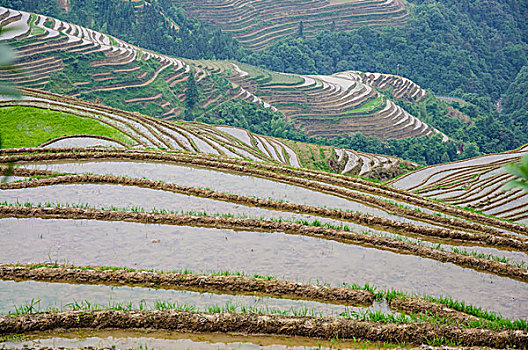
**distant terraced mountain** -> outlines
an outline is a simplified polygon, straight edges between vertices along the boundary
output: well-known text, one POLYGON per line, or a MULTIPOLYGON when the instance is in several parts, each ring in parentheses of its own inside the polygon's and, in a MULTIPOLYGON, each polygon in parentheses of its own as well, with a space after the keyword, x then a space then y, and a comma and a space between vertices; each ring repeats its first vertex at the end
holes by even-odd
POLYGON ((396 26, 405 23, 408 13, 402 0, 281 0, 277 1, 267 0, 193 0, 189 1, 180 1, 189 16, 197 17, 210 24, 220 27, 224 31, 230 33, 247 48, 260 50, 285 36, 298 34, 301 21, 303 28, 303 34, 309 36, 320 30, 329 29, 344 31, 354 29, 364 25, 381 26, 391 25, 396 26))
POLYGON ((503 169, 506 164, 517 161, 528 152, 528 145, 515 150, 498 154, 491 154, 452 163, 441 164, 425 168, 409 174, 394 181, 393 185, 397 188, 414 191, 424 196, 441 200, 450 204, 472 208, 487 214, 522 223, 528 223, 528 194, 520 189, 509 191, 502 190, 503 186, 514 178, 503 169))
POLYGON ((376 89, 390 89, 394 97, 418 100, 425 95, 425 91, 407 79, 395 76, 374 73, 344 72, 329 76, 306 76, 277 73, 247 65, 224 61, 195 61, 179 59, 159 54, 136 47, 114 37, 52 18, 4 8, 0 8, 0 25, 16 29, 1 37, 17 49, 19 60, 17 73, 0 72, 0 79, 25 88, 35 88, 93 101, 98 101, 114 107, 163 119, 179 119, 185 109, 187 81, 192 71, 200 90, 199 108, 203 113, 230 99, 242 99, 282 113, 288 121, 303 129, 307 136, 325 137, 348 136, 357 132, 385 139, 432 135, 440 132, 410 114, 376 89))

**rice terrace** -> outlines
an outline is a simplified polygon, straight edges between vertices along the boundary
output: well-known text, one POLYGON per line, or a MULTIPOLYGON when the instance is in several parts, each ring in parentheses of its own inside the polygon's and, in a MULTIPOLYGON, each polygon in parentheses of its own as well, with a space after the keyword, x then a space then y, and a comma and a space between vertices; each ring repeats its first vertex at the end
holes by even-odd
POLYGON ((474 0, 470 5, 449 0, 187 0, 38 0, 0 0, 0 349, 528 349, 528 94, 528 43, 515 33, 526 33, 526 10, 511 1, 474 0), (476 23, 489 30, 503 54, 493 59, 476 49, 485 33, 469 40, 464 31, 476 23), (411 70, 399 54, 414 56, 413 47, 431 42, 435 45, 423 49, 422 64, 411 70), (445 86, 444 70, 457 66, 470 67, 466 75, 453 71, 450 86, 445 86), (455 13, 468 22, 455 28, 447 17, 455 13), (497 23, 487 17, 499 12, 509 29, 497 23), (494 71, 494 59, 512 60, 496 64, 511 72, 494 71), (458 39, 467 44, 461 57, 455 43, 458 39), (510 78, 492 88, 482 82, 510 78), (365 46, 368 40, 376 40, 379 46, 365 46))

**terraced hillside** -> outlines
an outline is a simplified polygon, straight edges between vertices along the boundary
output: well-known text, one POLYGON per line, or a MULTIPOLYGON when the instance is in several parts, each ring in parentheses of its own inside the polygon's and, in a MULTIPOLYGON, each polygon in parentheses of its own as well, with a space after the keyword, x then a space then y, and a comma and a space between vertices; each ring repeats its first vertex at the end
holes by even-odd
MULTIPOLYGON (((196 61, 196 65, 205 70, 223 74, 232 83, 240 87, 237 97, 250 102, 259 103, 283 114, 287 120, 301 127, 309 137, 325 137, 348 136, 360 132, 367 136, 375 136, 382 139, 424 136, 430 136, 440 132, 415 117, 373 88, 378 85, 380 89, 390 89, 396 98, 407 98, 413 100, 418 100, 425 95, 425 91, 405 78, 387 75, 353 72, 342 72, 331 76, 317 75, 297 75, 272 72, 247 65, 226 62, 196 61)), ((445 141, 449 139, 446 135, 442 134, 445 141)))
POLYGON ((406 96, 413 99, 423 96, 423 90, 404 78, 391 76, 379 81, 373 78, 381 75, 368 75, 356 72, 345 72, 330 76, 301 76, 276 73, 245 65, 222 61, 189 61, 161 55, 144 50, 107 35, 54 19, 28 13, 0 8, 0 25, 18 28, 1 38, 16 47, 19 55, 18 72, 0 72, 0 79, 25 88, 35 88, 103 103, 123 110, 134 111, 162 119, 179 119, 187 108, 186 101, 187 82, 190 74, 194 74, 200 93, 197 109, 203 113, 230 99, 242 99, 280 112, 309 136, 330 137, 351 135, 359 131, 368 136, 376 136, 382 138, 400 138, 436 134, 437 130, 424 123, 378 92, 374 86, 378 86, 382 89, 391 88, 395 98, 406 96))
POLYGON ((390 91, 395 99, 405 99, 410 101, 417 102, 423 98, 426 94, 426 91, 414 82, 406 78, 396 75, 376 73, 369 73, 355 72, 361 77, 363 82, 376 87, 382 90, 390 90, 390 91))
POLYGON ((75 149, 0 149, 3 178, 0 187, 0 293, 0 342, 7 346, 43 344, 69 347, 134 342, 126 347, 152 347, 159 342, 170 348, 175 336, 193 344, 201 332, 245 335, 210 340, 216 348, 223 342, 260 342, 250 334, 280 336, 283 340, 268 339, 268 344, 293 342, 307 347, 322 339, 346 342, 338 347, 367 346, 360 341, 377 342, 377 347, 431 345, 443 345, 524 348, 528 339, 526 319, 528 270, 526 227, 462 210, 409 192, 355 178, 274 164, 177 151, 103 148, 75 149), (466 305, 474 304, 493 313, 466 305))
POLYGON ((503 190, 504 185, 514 178, 502 168, 509 163, 519 161, 528 151, 528 145, 519 149, 504 153, 486 155, 462 161, 437 165, 422 169, 404 176, 394 181, 393 185, 398 188, 412 191, 427 197, 439 199, 457 206, 468 207, 488 215, 492 215, 524 224, 528 223, 528 195, 520 189, 509 191, 503 190))
POLYGON ((233 62, 181 60, 143 50, 106 35, 46 17, 0 8, 0 24, 12 29, 1 38, 18 49, 22 73, 1 72, 1 78, 17 86, 21 96, 0 96, 0 348, 189 349, 424 348, 428 349, 471 348, 528 349, 528 226, 521 224, 526 218, 526 195, 516 192, 503 195, 498 188, 510 178, 500 173, 500 166, 525 154, 528 148, 422 169, 388 183, 367 180, 353 174, 384 179, 418 166, 392 157, 314 145, 254 134, 239 128, 173 120, 181 114, 205 112, 230 99, 241 99, 280 112, 311 135, 335 136, 360 130, 385 137, 428 135, 439 132, 416 119, 384 95, 418 102, 426 92, 405 78, 373 73, 345 72, 329 76, 304 76, 276 73, 233 62), (199 106, 189 107, 185 88, 192 89, 195 80, 199 87, 199 106), (454 196, 481 210, 457 207, 454 196), (444 196, 439 201, 427 196, 444 196))
MULTIPOLYGON (((156 54, 133 46, 113 37, 55 19, 4 8, 0 8, 0 24, 7 29, 12 28, 17 29, 3 35, 2 39, 14 47, 18 54, 18 64, 19 72, 2 72, 1 80, 23 87, 49 90, 65 94, 113 103, 128 109, 134 109, 164 118, 175 117, 182 112, 184 96, 182 82, 186 80, 191 67, 181 60, 156 54)), ((204 81, 204 86, 215 84, 204 81)))
POLYGON ((344 174, 388 178, 394 177, 409 169, 417 168, 416 164, 392 157, 364 153, 285 140, 254 134, 242 129, 224 126, 217 126, 183 121, 176 123, 160 120, 135 113, 127 112, 70 97, 62 96, 31 89, 22 89, 23 98, 5 97, 0 101, 0 109, 7 117, 7 111, 17 107, 26 107, 29 115, 37 113, 32 111, 52 111, 71 114, 82 120, 89 119, 113 130, 99 129, 96 134, 85 134, 82 130, 69 132, 61 131, 55 134, 53 123, 45 126, 44 121, 39 119, 35 120, 34 124, 47 129, 48 138, 36 138, 28 140, 20 134, 31 133, 32 128, 27 121, 6 119, 0 123, 3 129, 2 143, 5 147, 20 147, 37 146, 49 148, 103 146, 123 148, 171 150, 205 153, 237 159, 247 159, 260 162, 278 163, 294 167, 323 168, 344 174), (12 130, 7 134, 8 129, 12 130))
POLYGON ((366 25, 382 27, 388 25, 397 26, 405 23, 408 13, 402 0, 397 0, 296 0, 277 1, 269 0, 223 0, 219 1, 211 0, 192 0, 190 1, 180 1, 189 16, 196 17, 225 31, 230 33, 247 48, 259 50, 288 35, 298 35, 301 21, 303 28, 303 35, 309 36, 318 31, 332 28, 339 31, 344 31, 354 29, 366 25))

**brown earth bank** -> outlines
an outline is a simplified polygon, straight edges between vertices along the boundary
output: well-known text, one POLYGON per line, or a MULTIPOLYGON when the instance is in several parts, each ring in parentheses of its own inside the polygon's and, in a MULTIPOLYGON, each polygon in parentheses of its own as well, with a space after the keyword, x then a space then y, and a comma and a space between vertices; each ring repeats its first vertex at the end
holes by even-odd
POLYGON ((281 232, 288 234, 304 235, 319 238, 339 241, 348 244, 353 244, 380 249, 402 254, 408 254, 439 261, 515 279, 524 282, 528 282, 528 271, 523 268, 493 260, 480 258, 418 245, 408 242, 386 237, 382 237, 324 227, 303 225, 294 223, 267 221, 263 220, 225 217, 217 217, 137 212, 129 211, 115 211, 95 209, 44 207, 17 207, 0 205, 0 217, 62 219, 118 221, 185 226, 192 226, 254 231, 281 232))
POLYGON ((216 332, 229 333, 283 335, 330 339, 330 338, 365 340, 373 342, 403 342, 418 345, 441 339, 445 342, 450 342, 464 346, 481 346, 501 348, 514 347, 522 349, 528 348, 528 333, 523 331, 478 329, 462 328, 451 325, 446 325, 423 323, 397 324, 388 324, 366 321, 326 318, 294 317, 247 314, 217 313, 213 314, 171 311, 116 311, 112 310, 94 311, 85 310, 56 313, 44 313, 25 315, 12 315, 0 317, 0 334, 21 334, 38 331, 81 328, 94 329, 146 329, 175 330, 185 332, 216 332))
MULTIPOLYGON (((0 269, 0 280, 12 280, 19 281, 30 280, 43 282, 120 285, 159 288, 189 289, 207 292, 216 292, 259 293, 280 298, 291 297, 296 299, 315 300, 333 303, 342 303, 352 306, 371 306, 374 300, 374 296, 370 291, 315 285, 308 285, 289 281, 260 278, 253 278, 236 275, 205 275, 201 274, 162 272, 142 270, 133 271, 122 269, 94 266, 75 267, 75 266, 48 264, 33 265, 27 264, 1 264, 0 269)), ((391 309, 407 314, 421 314, 438 317, 460 323, 479 320, 479 318, 448 307, 443 304, 416 297, 406 296, 398 296, 388 301, 391 309)))
MULTIPOLYGON (((427 346, 423 345, 420 347, 386 347, 388 348, 381 347, 377 347, 374 349, 383 350, 385 349, 390 350, 455 350, 490 350, 490 347, 447 347, 445 346, 441 347, 427 346)), ((37 346, 39 347, 30 346, 25 344, 23 349, 54 350, 115 350, 115 347, 95 347, 91 346, 87 347, 45 347, 37 346)), ((350 349, 372 349, 375 347, 366 345, 362 346, 355 343, 350 349)), ((328 348, 324 346, 320 346, 316 347, 314 345, 313 349, 331 349, 335 347, 328 348)), ((305 346, 305 350, 310 348, 305 346)), ((122 350, 127 348, 119 348, 122 350)), ((342 347, 347 349, 349 347, 342 347)), ((342 344, 337 344, 340 346, 342 344)), ((133 348, 129 348, 132 350, 133 348)))
POLYGON ((463 324, 469 321, 476 321, 480 320, 479 318, 454 309, 450 308, 443 304, 434 302, 416 297, 405 296, 391 299, 389 302, 389 306, 393 309, 405 314, 421 314, 448 320, 463 324))
MULTIPOLYGON (((119 177, 110 175, 97 175, 87 174, 85 175, 67 175, 29 181, 0 184, 0 189, 19 189, 62 184, 108 184, 146 188, 224 201, 263 208, 331 218, 341 220, 345 220, 377 229, 385 230, 405 235, 431 237, 436 239, 455 240, 465 244, 469 243, 487 246, 503 247, 528 252, 528 243, 518 236, 512 235, 495 236, 483 233, 475 233, 423 226, 393 220, 360 213, 302 205, 239 195, 198 188, 136 178, 119 177)), ((51 172, 19 168, 13 168, 13 175, 22 176, 51 175, 51 172)))
POLYGON ((104 284, 168 288, 189 289, 207 291, 228 292, 259 293, 281 298, 292 297, 299 299, 316 300, 358 306, 371 306, 375 298, 369 291, 304 284, 281 280, 270 280, 262 278, 252 278, 241 276, 220 276, 174 273, 161 273, 145 271, 132 272, 123 270, 110 270, 69 268, 65 267, 61 268, 43 267, 33 268, 29 265, 24 266, 0 265, 0 280, 31 280, 49 282, 66 282, 86 284, 104 284))
MULTIPOLYGON (((489 350, 491 349, 487 347, 486 348, 478 347, 441 347, 424 346, 416 348, 409 348, 391 347, 386 349, 393 350, 402 350, 404 349, 409 350, 478 350, 482 349, 489 350)), ((115 347, 67 347, 69 348, 61 347, 43 347, 37 346, 39 347, 27 346, 25 344, 24 349, 47 350, 115 350, 115 347)), ((319 347, 316 349, 325 349, 325 347, 319 347)), ((385 349, 380 347, 378 350, 385 349)), ((119 348, 122 350, 127 348, 119 348)), ((359 347, 360 350, 363 347, 359 347)), ((132 348, 129 349, 132 350, 132 348)))
POLYGON ((296 170, 286 167, 270 166, 255 162, 227 159, 210 158, 199 154, 173 153, 160 152, 92 149, 91 150, 67 149, 46 150, 38 149, 0 150, 0 155, 10 155, 0 158, 2 162, 34 162, 68 160, 117 160, 152 161, 164 161, 188 165, 229 171, 245 175, 252 175, 302 187, 360 202, 370 206, 383 209, 402 216, 434 224, 456 229, 461 229, 507 237, 513 237, 491 226, 502 228, 519 233, 528 234, 528 227, 463 210, 444 204, 439 207, 429 200, 411 201, 416 195, 400 195, 398 191, 393 192, 397 195, 392 195, 392 189, 383 189, 374 185, 368 186, 353 182, 343 183, 336 177, 329 174, 323 175, 316 172, 296 170), (364 194, 351 191, 345 188, 338 188, 309 180, 315 180, 387 197, 422 206, 432 210, 441 210, 444 214, 457 215, 472 222, 453 218, 440 216, 424 212, 419 212, 411 208, 403 208, 381 199, 364 194))

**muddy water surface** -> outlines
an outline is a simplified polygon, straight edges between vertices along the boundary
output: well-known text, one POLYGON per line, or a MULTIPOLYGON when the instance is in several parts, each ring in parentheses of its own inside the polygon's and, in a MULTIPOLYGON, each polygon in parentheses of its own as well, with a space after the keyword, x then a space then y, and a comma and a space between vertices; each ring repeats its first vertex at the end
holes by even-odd
POLYGON ((0 176, 0 182, 9 183, 14 182, 25 181, 29 179, 30 178, 25 177, 13 176, 7 176, 9 177, 4 176, 0 176))
POLYGON ((189 334, 166 331, 124 331, 120 330, 106 331, 80 330, 76 331, 56 331, 30 335, 27 340, 13 341, 0 343, 0 347, 19 349, 31 347, 53 347, 76 348, 90 347, 98 348, 135 349, 147 349, 210 350, 286 350, 327 349, 331 348, 348 349, 380 349, 376 344, 357 343, 338 341, 334 342, 297 337, 257 336, 246 336, 222 334, 211 334, 197 333, 189 334))
MULTIPOLYGON (((59 283, 50 283, 30 281, 19 282, 7 281, 0 281, 0 315, 15 311, 14 306, 26 305, 38 299, 38 310, 45 311, 51 308, 62 310, 71 310, 68 304, 86 301, 93 305, 99 305, 106 306, 121 303, 132 303, 137 310, 142 303, 148 309, 153 309, 157 300, 175 304, 193 305, 198 311, 207 311, 207 307, 233 305, 239 311, 242 306, 266 310, 294 311, 310 310, 309 315, 313 311, 315 315, 330 316, 337 316, 348 308, 342 305, 326 304, 320 302, 271 298, 267 297, 206 293, 137 287, 120 287, 100 285, 90 285, 59 283)), ((350 307, 349 310, 359 311, 366 310, 381 311, 385 313, 390 313, 388 306, 383 303, 376 303, 373 307, 369 308, 350 307)))
POLYGON ((120 143, 102 139, 87 137, 77 137, 75 138, 69 138, 56 141, 44 147, 45 148, 83 148, 99 146, 106 147, 120 148, 124 148, 120 143))
POLYGON ((3 219, 0 222, 0 244, 2 251, 0 263, 57 261, 80 265, 93 264, 169 270, 188 268, 196 272, 225 270, 234 271, 243 271, 249 274, 271 275, 281 278, 303 282, 325 281, 335 285, 343 283, 373 284, 382 289, 393 288, 415 293, 447 296, 486 308, 513 318, 527 317, 528 301, 528 284, 427 259, 307 237, 272 233, 264 233, 227 230, 115 222, 103 222, 79 220, 3 219))
POLYGON ((373 230, 368 227, 348 222, 289 212, 270 210, 233 203, 163 191, 129 186, 89 184, 69 184, 10 190, 0 190, 0 202, 6 202, 10 204, 30 202, 34 205, 49 203, 58 204, 81 205, 88 204, 90 208, 109 208, 113 206, 120 209, 141 208, 148 212, 162 209, 178 213, 199 212, 205 212, 209 215, 222 214, 232 214, 237 217, 263 218, 268 219, 272 218, 292 221, 301 220, 306 220, 310 222, 317 220, 324 223, 329 223, 337 226, 346 225, 351 229, 360 232, 367 230, 381 234, 383 231, 373 230))

